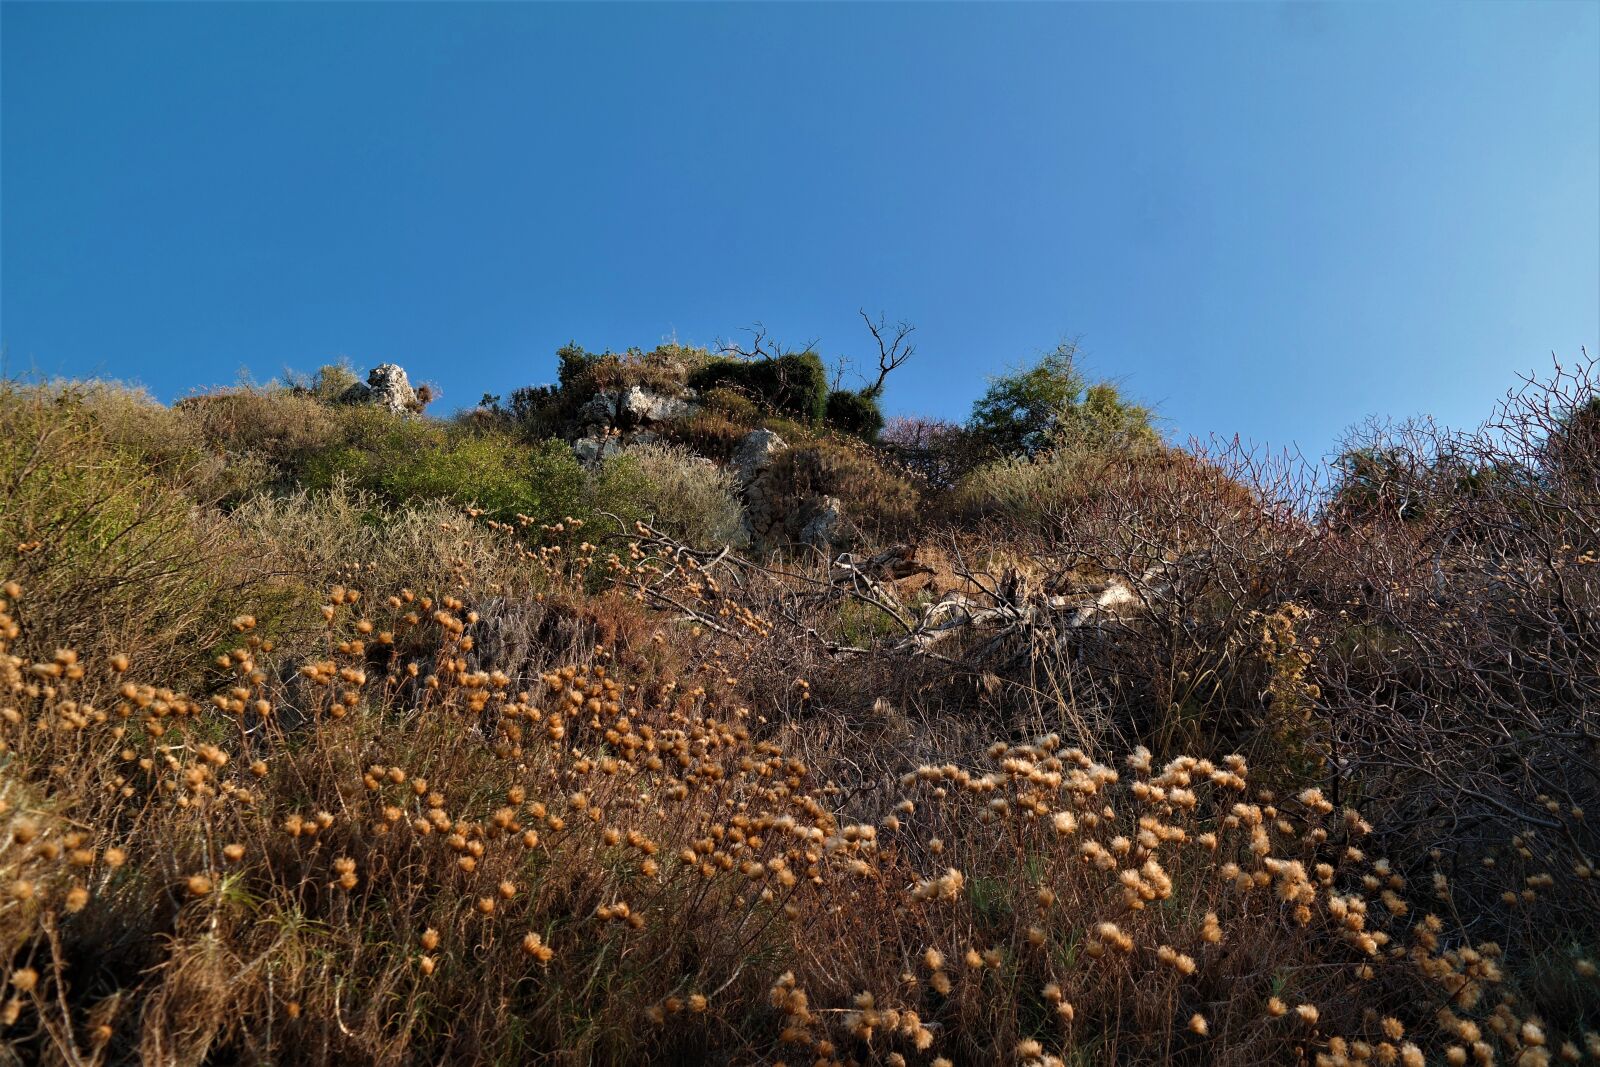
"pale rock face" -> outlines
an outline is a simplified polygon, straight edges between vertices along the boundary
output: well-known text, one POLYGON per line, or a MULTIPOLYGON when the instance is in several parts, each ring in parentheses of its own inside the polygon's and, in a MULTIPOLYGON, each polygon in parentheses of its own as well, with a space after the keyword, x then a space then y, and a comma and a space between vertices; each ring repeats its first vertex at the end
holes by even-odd
POLYGON ((778 456, 787 446, 779 434, 764 428, 750 432, 737 446, 732 457, 732 463, 740 486, 744 512, 743 525, 750 544, 760 547, 769 545, 781 537, 782 518, 776 511, 768 491, 768 480, 763 477, 778 456))
POLYGON ((742 440, 733 453, 732 461, 742 486, 751 487, 772 464, 779 453, 788 447, 779 434, 765 428, 753 431, 742 440))
POLYGON ((619 390, 603 390, 595 394, 580 410, 579 417, 581 422, 605 425, 636 425, 660 422, 692 415, 698 408, 690 397, 675 397, 654 392, 635 385, 619 390))
POLYGON ((366 383, 358 383, 350 387, 341 398, 348 403, 359 403, 382 407, 396 414, 419 412, 422 406, 415 391, 410 384, 406 371, 397 364, 385 363, 371 369, 366 383))
POLYGON ((410 384, 405 370, 396 364, 384 363, 369 372, 367 384, 371 391, 369 402, 385 407, 393 412, 416 411, 420 406, 417 396, 410 384))
POLYGON ((659 422, 690 416, 698 409, 691 399, 655 393, 637 386, 630 386, 622 397, 622 409, 637 421, 643 423, 659 422))

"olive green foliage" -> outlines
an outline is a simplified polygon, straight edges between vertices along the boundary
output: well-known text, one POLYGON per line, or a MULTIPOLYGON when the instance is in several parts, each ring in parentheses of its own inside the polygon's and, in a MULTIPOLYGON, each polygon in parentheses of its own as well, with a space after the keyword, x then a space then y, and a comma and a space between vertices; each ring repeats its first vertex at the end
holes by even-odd
POLYGON ((523 515, 540 523, 553 523, 568 515, 588 518, 599 511, 611 512, 628 522, 640 515, 648 483, 631 457, 616 457, 593 472, 586 472, 565 443, 553 439, 531 444, 502 431, 479 432, 396 421, 307 465, 302 483, 311 488, 329 488, 341 480, 394 504, 437 502, 480 509, 489 517, 507 523, 523 515))
POLYGON ((395 502, 437 500, 476 507, 503 521, 513 520, 518 513, 543 521, 554 521, 580 507, 584 473, 569 449, 554 440, 530 446, 501 435, 447 435, 443 441, 429 449, 388 456, 369 481, 395 502))
POLYGON ((361 379, 357 370, 347 358, 341 358, 337 363, 321 366, 306 382, 296 382, 291 379, 291 386, 305 392, 319 400, 331 403, 343 401, 353 387, 360 383, 361 379))
POLYGON ((187 495, 202 503, 235 501, 274 479, 271 463, 251 452, 220 449, 205 438, 201 422, 176 409, 158 403, 141 389, 108 382, 90 382, 45 387, 44 393, 70 408, 73 421, 92 423, 100 442, 118 455, 180 486, 187 495))
POLYGON ((278 474, 288 476, 328 448, 337 446, 346 433, 344 427, 367 412, 359 408, 338 408, 291 389, 260 389, 240 387, 181 399, 174 407, 181 417, 195 426, 207 447, 230 456, 252 456, 272 467, 278 474))
POLYGON ((1114 386, 1105 382, 1091 386, 1076 366, 1076 346, 1065 342, 1032 366, 990 379, 988 391, 975 403, 968 426, 975 439, 990 452, 1001 456, 1036 456, 1063 444, 1105 445, 1130 441, 1155 441, 1149 410, 1123 400, 1114 386))
POLYGON ((498 425, 514 432, 527 441, 536 441, 558 435, 573 406, 559 387, 547 385, 514 388, 503 405, 499 396, 486 395, 479 408, 462 416, 467 421, 478 424, 498 425))
POLYGON ((806 351, 758 360, 713 358, 689 374, 688 384, 701 391, 721 388, 736 389, 776 414, 791 417, 803 423, 814 424, 821 422, 825 414, 829 392, 826 371, 816 352, 806 351))
POLYGON ((759 419, 760 413, 754 401, 744 394, 733 389, 720 387, 707 390, 700 398, 700 404, 703 411, 721 415, 736 423, 752 425, 759 419))
POLYGON ((884 427, 884 418, 878 402, 877 394, 869 390, 836 390, 828 394, 826 408, 826 422, 830 427, 869 441, 875 440, 884 427))

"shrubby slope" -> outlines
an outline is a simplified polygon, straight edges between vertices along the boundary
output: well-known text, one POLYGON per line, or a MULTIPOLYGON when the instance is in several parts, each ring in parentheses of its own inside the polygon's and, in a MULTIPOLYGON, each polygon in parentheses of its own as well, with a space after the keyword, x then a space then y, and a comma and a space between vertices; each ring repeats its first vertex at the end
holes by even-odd
POLYGON ((562 350, 560 382, 440 420, 351 401, 354 376, 333 367, 298 385, 222 390, 166 407, 115 384, 5 384, 0 414, 0 1063, 1542 1063, 1600 1058, 1600 905, 1592 815, 1600 806, 1600 414, 1591 362, 1523 387, 1477 432, 1452 435, 1423 424, 1366 428, 1328 469, 1163 441, 1145 410, 1082 378, 1067 349, 996 380, 965 425, 878 419, 879 386, 837 397, 813 354, 760 351, 733 357, 677 347, 618 355, 562 350), (754 468, 732 462, 754 430, 782 438, 759 472, 774 531, 795 531, 837 502, 822 539, 753 541, 747 511, 754 468))

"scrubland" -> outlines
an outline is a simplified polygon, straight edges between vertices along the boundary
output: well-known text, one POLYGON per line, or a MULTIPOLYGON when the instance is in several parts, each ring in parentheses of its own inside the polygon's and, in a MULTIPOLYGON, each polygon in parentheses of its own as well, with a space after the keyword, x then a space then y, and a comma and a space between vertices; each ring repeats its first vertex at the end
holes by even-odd
POLYGON ((1043 379, 1000 382, 968 426, 878 418, 875 392, 834 400, 767 367, 700 369, 702 407, 657 441, 584 468, 555 434, 589 392, 624 380, 680 388, 685 350, 617 358, 563 356, 563 383, 441 420, 338 404, 318 382, 212 391, 166 407, 115 383, 5 383, 0 398, 0 1063, 1535 1064, 1600 1061, 1600 446, 1600 410, 1590 361, 1523 383, 1479 430, 1452 434, 1422 422, 1361 428, 1331 466, 1275 457, 1226 442, 1175 447, 1111 392, 1047 396, 1050 419, 1027 421, 1043 379), (749 545, 727 456, 756 425, 775 427, 791 444, 772 476, 793 498, 831 492, 847 505, 851 554, 749 545))

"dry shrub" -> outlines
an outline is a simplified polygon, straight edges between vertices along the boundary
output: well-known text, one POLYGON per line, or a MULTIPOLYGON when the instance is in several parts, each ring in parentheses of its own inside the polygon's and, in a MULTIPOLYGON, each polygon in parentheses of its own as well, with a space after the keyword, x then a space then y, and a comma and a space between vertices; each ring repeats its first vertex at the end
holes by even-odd
MULTIPOLYGON (((1012 518, 942 539, 964 610, 999 623, 925 649, 904 639, 930 601, 816 562, 758 563, 597 522, 459 517, 437 506, 401 509, 349 488, 247 501, 226 518, 179 493, 158 439, 138 445, 117 419, 79 420, 47 397, 6 395, 4 535, 18 537, 0 627, 0 1060, 66 1063, 288 1061, 389 1064, 544 1059, 604 1063, 1551 1063, 1600 1050, 1595 798, 1600 515, 1587 445, 1594 384, 1583 370, 1520 393, 1488 430, 1377 471, 1376 507, 1313 509, 1291 468, 1239 452, 1104 454, 974 475, 974 514, 1012 518), (1389 469, 1426 488, 1427 507, 1394 509, 1389 469), (273 584, 231 588, 240 568, 273 584), (1111 590, 1115 609, 1078 612, 1111 590)), ((864 452, 807 442, 784 474, 794 495, 881 496, 909 524, 905 491, 864 452)))
MULTIPOLYGON (((227 680, 205 699, 141 682, 141 664, 58 655, 31 663, 0 643, 1 743, 12 773, 0 819, 0 873, 9 941, 0 964, 8 1038, 27 1060, 196 1063, 255 1057, 341 1063, 463 1062, 563 1055, 601 1064, 804 1057, 832 1062, 1054 1062, 1046 1057, 1206 1064, 1292 1061, 1302 1050, 1334 1059, 1363 1043, 1381 1063, 1449 1046, 1466 1025, 1500 1029, 1510 1053, 1582 1039, 1583 1018, 1539 1018, 1502 996, 1503 949, 1470 939, 1449 920, 1449 880, 1413 880, 1365 852, 1366 823, 1313 790, 1280 798, 1257 788, 1243 759, 1154 761, 1143 749, 1114 769, 1051 737, 905 770, 893 812, 866 824, 842 814, 846 801, 780 746, 758 740, 714 649, 691 650, 670 676, 644 654, 671 624, 634 613, 627 629, 520 683, 472 661, 483 620, 463 599, 393 596, 374 585, 330 590, 325 653, 303 664, 309 719, 285 724, 272 647, 241 617, 227 680), (420 660, 390 649, 433 645, 420 660)), ((29 597, 8 586, 0 633, 26 625, 29 597)), ((1566 965, 1569 983, 1594 982, 1591 964, 1566 965)))
POLYGON ((1385 463, 1359 469, 1365 483, 1335 485, 1324 535, 1306 565, 1320 598, 1314 628, 1324 647, 1317 666, 1321 715, 1345 771, 1335 780, 1388 812, 1408 831, 1391 845, 1403 854, 1447 853, 1482 914, 1502 936, 1557 952, 1565 939, 1594 939, 1600 892, 1592 868, 1600 843, 1585 813, 1600 803, 1600 642, 1594 622, 1600 609, 1600 482, 1568 475, 1584 462, 1564 444, 1582 437, 1581 425, 1597 394, 1592 361, 1526 382, 1478 432, 1447 435, 1424 423, 1404 426, 1363 443, 1385 463), (1507 885, 1510 869, 1535 882, 1507 885))
MULTIPOLYGON (((1037 457, 996 461, 973 470, 956 485, 949 505, 954 516, 967 522, 1003 520, 1026 533, 1049 540, 1060 538, 1064 531, 1085 526, 1085 512, 1119 511, 1122 516, 1134 516, 1146 530, 1170 532, 1184 528, 1182 513, 1204 494, 1230 510, 1255 506, 1248 490, 1230 480, 1225 473, 1188 451, 1159 445, 1135 445, 1116 449, 1060 448, 1037 457)), ((1182 550, 1185 545, 1171 544, 1166 548, 1182 550)))
POLYGON ((223 634, 232 604, 255 588, 257 573, 221 515, 201 509, 174 484, 189 480, 171 469, 159 475, 108 438, 74 391, 7 387, 0 391, 0 565, 40 594, 23 646, 42 653, 60 644, 99 654, 121 651, 147 656, 154 667, 175 680, 188 679, 198 654, 223 634))
POLYGON ((697 454, 722 462, 730 460, 739 443, 751 431, 751 425, 715 410, 702 410, 690 416, 669 422, 662 428, 665 436, 671 441, 697 454))
POLYGON ((888 419, 878 439, 880 446, 908 473, 933 489, 941 491, 951 489, 976 466, 980 458, 980 445, 960 424, 938 419, 909 416, 893 416, 888 419))
POLYGON ((866 445, 837 438, 823 438, 780 452, 766 476, 770 496, 788 509, 785 521, 792 536, 797 535, 816 499, 825 496, 837 497, 851 526, 873 538, 892 537, 908 529, 917 517, 921 496, 912 482, 884 466, 866 445))
POLYGON ((721 415, 738 424, 752 426, 760 420, 760 407, 745 394, 734 389, 725 387, 707 389, 699 398, 700 407, 704 411, 721 415))
POLYGON ((345 413, 312 396, 287 389, 264 389, 242 387, 187 397, 176 404, 174 410, 197 427, 201 436, 211 447, 226 453, 259 456, 281 469, 298 469, 308 458, 334 446, 341 438, 340 415, 345 413))
POLYGON ((737 493, 736 478, 731 471, 680 447, 652 444, 630 447, 625 453, 638 467, 648 485, 643 497, 634 503, 645 508, 658 528, 692 544, 709 545, 740 544, 744 537, 742 529, 742 509, 737 493))

